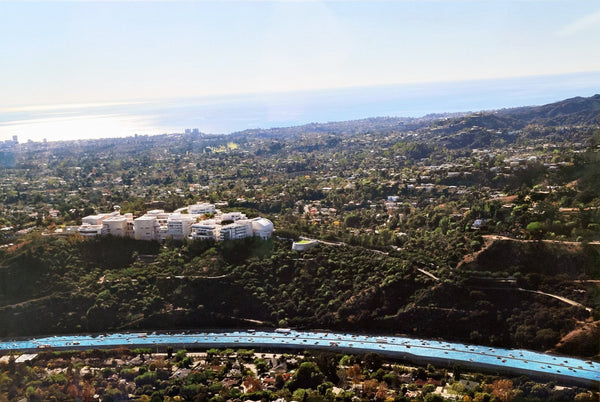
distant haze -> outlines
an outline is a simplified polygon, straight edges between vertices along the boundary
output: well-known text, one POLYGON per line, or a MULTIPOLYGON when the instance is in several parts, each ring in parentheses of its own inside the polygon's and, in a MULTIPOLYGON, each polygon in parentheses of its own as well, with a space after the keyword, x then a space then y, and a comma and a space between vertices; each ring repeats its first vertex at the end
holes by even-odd
POLYGON ((434 113, 474 111, 543 104, 577 96, 589 96, 600 92, 600 72, 574 74, 471 81, 396 85, 312 91, 196 98, 188 98, 92 104, 18 107, 0 109, 0 140, 6 140, 17 134, 21 143, 28 140, 39 141, 45 138, 49 141, 130 136, 136 134, 154 134, 182 132, 187 128, 196 128, 205 133, 228 133, 254 128, 267 128, 298 125, 313 122, 339 121, 381 116, 416 117, 434 113))
POLYGON ((600 89, 600 54, 597 50, 600 33, 600 4, 589 0, 367 0, 171 1, 4 0, 0 2, 0 140, 17 134, 21 141, 108 137, 177 132, 189 127, 212 133, 228 133, 249 128, 281 126, 380 116, 417 116, 434 112, 451 112, 545 103, 577 95, 590 96, 600 89))

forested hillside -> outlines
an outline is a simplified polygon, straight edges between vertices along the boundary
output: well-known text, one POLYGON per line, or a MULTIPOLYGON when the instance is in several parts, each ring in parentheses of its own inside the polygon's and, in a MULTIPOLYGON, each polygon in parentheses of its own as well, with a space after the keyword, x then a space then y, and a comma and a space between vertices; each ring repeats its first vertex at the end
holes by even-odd
POLYGON ((596 95, 539 107, 409 119, 379 118, 284 129, 248 131, 227 136, 184 134, 58 143, 32 143, 6 148, 0 190, 0 336, 138 329, 280 326, 394 333, 503 346, 551 349, 584 356, 598 356, 600 203, 600 131, 596 121, 599 99, 596 95), (112 210, 115 205, 137 217, 151 209, 173 210, 197 202, 213 202, 226 211, 242 211, 250 217, 264 216, 274 222, 275 238, 265 242, 253 239, 236 242, 168 241, 162 244, 109 237, 88 239, 64 234, 68 227, 79 225, 83 216, 112 210), (291 250, 291 241, 302 236, 322 240, 315 249, 302 253, 291 250))

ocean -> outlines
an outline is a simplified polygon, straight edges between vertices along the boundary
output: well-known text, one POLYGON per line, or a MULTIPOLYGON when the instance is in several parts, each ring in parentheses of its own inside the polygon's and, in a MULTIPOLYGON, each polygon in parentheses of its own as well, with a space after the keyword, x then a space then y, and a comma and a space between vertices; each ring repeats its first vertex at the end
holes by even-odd
POLYGON ((197 128, 203 133, 226 134, 247 129, 281 127, 317 122, 322 123, 382 116, 417 117, 433 113, 478 111, 549 103, 577 96, 588 97, 600 92, 600 72, 454 82, 439 82, 282 93, 273 93, 150 100, 138 100, 134 102, 124 102, 0 109, 0 141, 9 139, 16 134, 20 142, 48 140, 49 141, 130 136, 136 134, 156 134, 182 132, 189 128, 197 128))

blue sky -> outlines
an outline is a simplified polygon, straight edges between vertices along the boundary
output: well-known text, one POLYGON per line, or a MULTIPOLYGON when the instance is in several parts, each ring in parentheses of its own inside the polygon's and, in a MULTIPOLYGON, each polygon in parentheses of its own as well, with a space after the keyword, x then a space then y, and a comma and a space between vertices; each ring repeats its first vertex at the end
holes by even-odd
POLYGON ((600 2, 587 0, 489 1, 413 1, 285 1, 263 2, 256 1, 118 2, 108 1, 36 2, 0 1, 0 74, 3 84, 0 93, 0 107, 74 103, 114 102, 171 97, 298 90, 555 74, 600 70, 600 2))
POLYGON ((306 91, 325 89, 482 80, 516 77, 549 76, 586 72, 600 72, 600 2, 589 0, 504 0, 290 1, 36 1, 0 0, 0 140, 14 133, 40 136, 76 138, 84 127, 97 126, 99 134, 151 130, 153 122, 119 111, 120 105, 136 105, 140 102, 221 95, 306 91), (109 105, 110 112, 85 122, 82 112, 109 105), (36 111, 36 116, 18 115, 24 111, 36 111), (23 124, 36 120, 26 131, 23 124), (73 117, 73 108, 81 114, 73 117), (71 129, 63 125, 68 119, 71 129))

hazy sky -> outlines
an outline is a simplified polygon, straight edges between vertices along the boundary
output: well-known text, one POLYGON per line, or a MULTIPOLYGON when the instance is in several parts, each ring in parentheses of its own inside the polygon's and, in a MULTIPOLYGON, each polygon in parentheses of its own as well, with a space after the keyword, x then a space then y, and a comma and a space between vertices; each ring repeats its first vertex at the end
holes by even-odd
POLYGON ((281 1, 154 1, 85 1, 55 2, 0 1, 0 109, 32 105, 113 102, 205 95, 281 91, 404 83, 555 74, 600 70, 600 2, 594 0, 486 1, 465 0, 413 1, 281 1))

